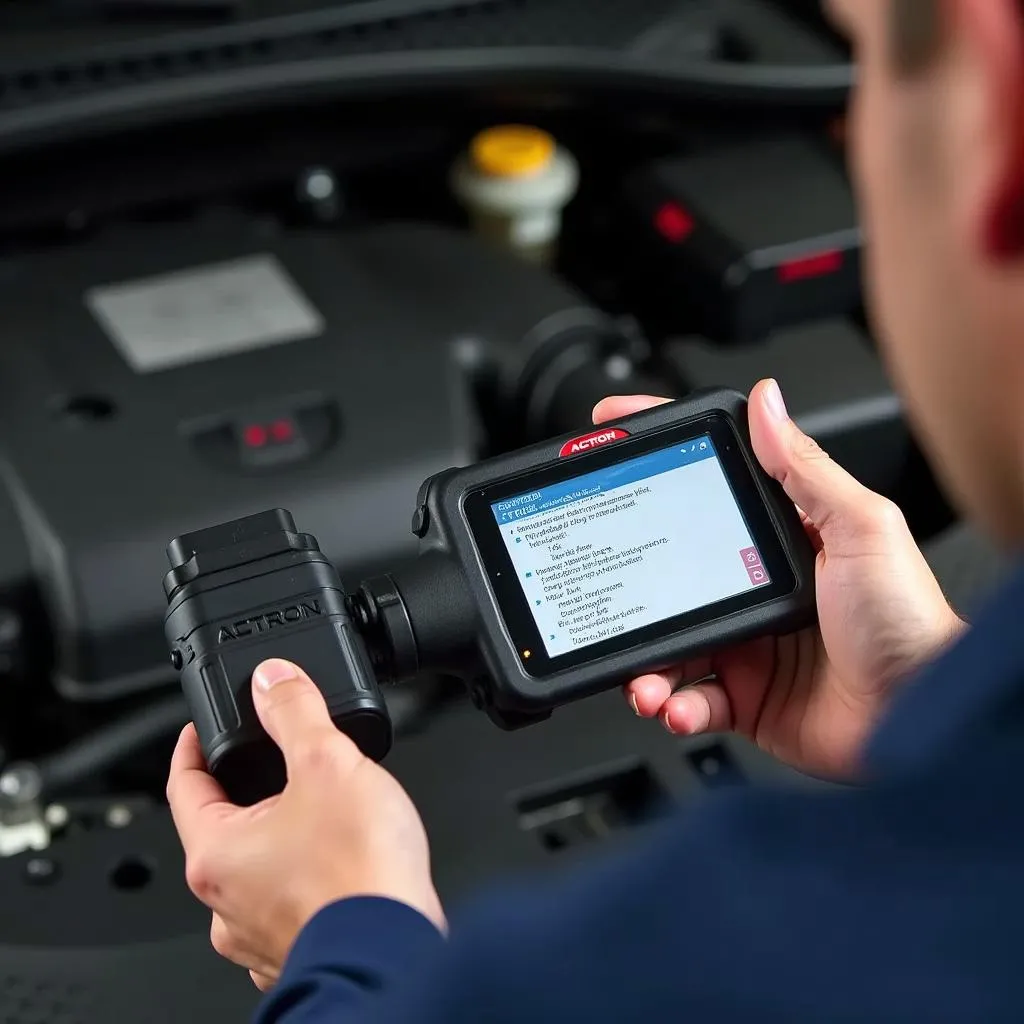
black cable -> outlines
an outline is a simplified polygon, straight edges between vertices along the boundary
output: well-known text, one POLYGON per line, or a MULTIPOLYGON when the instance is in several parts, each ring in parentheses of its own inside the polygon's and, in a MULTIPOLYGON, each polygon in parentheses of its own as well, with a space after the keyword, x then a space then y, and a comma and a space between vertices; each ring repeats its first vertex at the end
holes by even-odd
POLYGON ((42 791, 48 795, 108 770, 151 744, 172 735, 189 721, 189 713, 184 698, 177 694, 149 705, 77 741, 60 751, 40 759, 36 764, 42 778, 42 791))
POLYGON ((510 88, 574 89, 596 93, 636 94, 722 106, 838 112, 845 104, 855 76, 852 65, 778 66, 733 63, 695 62, 660 68, 638 58, 601 51, 543 48, 483 48, 471 50, 385 53, 266 64, 127 85, 12 109, 0 114, 0 150, 79 139, 104 131, 133 127, 152 127, 156 121, 192 116, 210 117, 235 111, 312 101, 413 96, 422 98, 424 92, 510 88))

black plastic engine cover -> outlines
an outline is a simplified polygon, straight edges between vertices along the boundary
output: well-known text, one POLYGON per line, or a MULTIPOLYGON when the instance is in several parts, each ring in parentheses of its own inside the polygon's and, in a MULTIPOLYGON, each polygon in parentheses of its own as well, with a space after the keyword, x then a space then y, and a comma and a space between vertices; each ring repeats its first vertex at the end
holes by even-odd
POLYGON ((0 305, 5 311, 4 342, 0 349, 0 457, 6 494, 0 488, 0 524, 11 503, 21 524, 0 539, 0 603, 22 600, 26 570, 47 610, 56 653, 55 684, 70 699, 104 699, 170 681, 162 635, 164 550, 169 537, 278 505, 290 507, 350 583, 367 572, 389 569, 416 551, 408 523, 421 480, 477 455, 477 421, 453 354, 455 343, 468 335, 513 348, 537 326, 580 304, 578 298, 543 272, 484 247, 470 236, 424 226, 394 226, 341 233, 293 232, 237 218, 166 227, 150 225, 105 235, 84 244, 0 264, 0 305), (252 339, 284 336, 303 339, 251 345, 252 339))

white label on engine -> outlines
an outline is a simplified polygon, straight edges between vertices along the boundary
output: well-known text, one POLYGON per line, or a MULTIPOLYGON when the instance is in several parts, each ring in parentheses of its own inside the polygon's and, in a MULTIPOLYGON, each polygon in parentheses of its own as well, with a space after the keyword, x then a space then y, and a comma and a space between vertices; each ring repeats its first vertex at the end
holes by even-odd
POLYGON ((317 336, 324 332, 325 320, 273 255, 263 254, 130 282, 95 288, 85 294, 86 305, 135 372, 146 373, 317 336))

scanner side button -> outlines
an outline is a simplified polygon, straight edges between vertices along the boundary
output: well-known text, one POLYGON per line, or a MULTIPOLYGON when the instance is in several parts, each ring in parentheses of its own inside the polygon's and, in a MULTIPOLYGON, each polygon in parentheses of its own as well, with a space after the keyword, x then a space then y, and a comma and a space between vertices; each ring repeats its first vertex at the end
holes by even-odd
POLYGON ((226 676, 219 661, 202 667, 200 674, 206 694, 209 707, 214 717, 218 734, 237 729, 240 725, 240 715, 226 676))
POLYGON ((413 535, 421 539, 425 537, 429 530, 430 522, 428 509, 426 505, 420 505, 416 509, 413 515, 412 522, 412 531, 413 535))

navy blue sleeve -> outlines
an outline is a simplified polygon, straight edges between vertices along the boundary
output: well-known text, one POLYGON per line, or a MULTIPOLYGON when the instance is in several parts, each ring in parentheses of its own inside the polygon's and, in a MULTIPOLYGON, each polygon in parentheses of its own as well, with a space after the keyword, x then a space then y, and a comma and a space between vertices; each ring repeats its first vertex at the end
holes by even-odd
POLYGON ((263 1009, 259 1024, 554 1024, 566 1021, 611 1024, 632 1020, 691 1020, 730 1024, 801 1020, 848 1022, 1001 1020, 1024 1019, 1016 951, 1024 947, 1024 886, 1020 879, 1022 829, 1008 827, 1018 801, 1014 772, 992 752, 972 759, 971 772, 864 790, 773 793, 750 791, 727 796, 664 826, 639 849, 581 867, 564 877, 497 895, 463 921, 453 920, 451 939, 442 941, 416 913, 385 901, 350 901, 328 908, 302 933, 277 991, 263 1009))
POLYGON ((258 1024, 618 1024, 628 1021, 679 1021, 743 1024, 828 1020, 829 1024, 990 1021, 1024 1021, 1020 952, 1024 945, 1024 816, 1020 814, 1024 753, 1024 635, 1024 571, 981 624, 899 700, 903 710, 882 729, 871 773, 878 781, 864 788, 772 792, 745 789, 722 795, 670 822, 628 852, 572 869, 568 875, 496 895, 453 926, 447 942, 416 912, 387 900, 351 899, 325 909, 300 935, 279 984, 261 1010, 258 1024))
POLYGON ((279 1022, 299 1024, 333 1020, 360 1020, 372 1015, 372 1003, 382 993, 401 986, 408 978, 410 971, 445 943, 439 930, 423 916, 405 905, 382 898, 360 897, 340 901, 325 908, 308 923, 293 946, 279 983, 259 1011, 256 1024, 279 1022))

